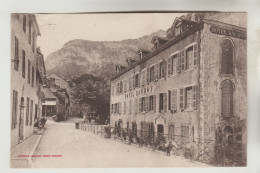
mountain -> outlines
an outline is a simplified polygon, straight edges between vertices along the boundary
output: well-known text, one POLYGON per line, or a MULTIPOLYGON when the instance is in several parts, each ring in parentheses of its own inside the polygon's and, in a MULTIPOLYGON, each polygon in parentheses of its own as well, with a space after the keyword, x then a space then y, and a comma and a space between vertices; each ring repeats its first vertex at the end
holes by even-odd
POLYGON ((126 59, 129 58, 134 59, 138 59, 137 52, 138 48, 148 49, 152 48, 151 40, 153 36, 166 37, 166 32, 162 30, 157 31, 149 35, 144 36, 138 39, 130 39, 119 41, 94 41, 84 40, 80 39, 72 40, 64 44, 62 48, 54 52, 47 56, 45 63, 46 69, 48 74, 55 73, 60 76, 66 79, 71 79, 75 77, 81 76, 83 74, 91 74, 102 77, 108 79, 112 77, 115 73, 115 65, 122 65, 126 66, 126 59))

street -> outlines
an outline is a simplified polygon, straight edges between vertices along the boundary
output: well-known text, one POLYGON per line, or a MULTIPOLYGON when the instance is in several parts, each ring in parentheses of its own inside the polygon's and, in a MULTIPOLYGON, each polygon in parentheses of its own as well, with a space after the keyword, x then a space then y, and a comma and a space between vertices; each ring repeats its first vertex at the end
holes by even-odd
POLYGON ((135 145, 130 145, 111 139, 106 139, 88 132, 75 129, 75 123, 76 119, 71 119, 65 122, 53 122, 50 118, 46 124, 46 129, 36 150, 34 155, 39 157, 33 157, 33 162, 36 168, 57 168, 62 167, 71 168, 112 167, 204 167, 209 165, 197 162, 191 162, 181 157, 175 156, 166 156, 165 153, 150 150, 144 147, 139 147, 135 145))

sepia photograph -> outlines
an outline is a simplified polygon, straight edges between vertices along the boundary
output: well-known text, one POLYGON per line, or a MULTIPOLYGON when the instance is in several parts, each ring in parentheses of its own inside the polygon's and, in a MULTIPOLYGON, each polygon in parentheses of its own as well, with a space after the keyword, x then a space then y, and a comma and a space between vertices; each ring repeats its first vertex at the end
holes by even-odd
POLYGON ((132 12, 72 13, 10 13, 11 32, 10 37, 11 55, 10 122, 10 168, 115 168, 210 167, 247 167, 248 105, 247 82, 247 12, 188 11, 176 12, 132 12))

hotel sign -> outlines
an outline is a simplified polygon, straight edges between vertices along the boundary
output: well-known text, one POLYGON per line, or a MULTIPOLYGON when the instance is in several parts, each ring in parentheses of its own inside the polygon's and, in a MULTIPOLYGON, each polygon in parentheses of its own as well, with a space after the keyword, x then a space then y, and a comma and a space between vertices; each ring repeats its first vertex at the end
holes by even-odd
POLYGON ((216 34, 223 35, 224 35, 237 38, 241 39, 245 39, 246 40, 247 38, 246 33, 235 30, 232 30, 220 28, 213 26, 211 26, 210 29, 211 32, 216 34))

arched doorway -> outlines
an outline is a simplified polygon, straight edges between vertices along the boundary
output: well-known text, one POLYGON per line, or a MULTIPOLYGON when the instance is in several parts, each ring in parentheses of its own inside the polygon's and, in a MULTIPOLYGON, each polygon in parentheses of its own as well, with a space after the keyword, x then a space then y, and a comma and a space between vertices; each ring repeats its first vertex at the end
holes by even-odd
POLYGON ((227 166, 230 165, 230 166, 235 162, 234 158, 235 154, 234 145, 234 128, 230 125, 226 125, 221 128, 220 127, 217 133, 216 132, 217 139, 216 158, 217 163, 223 166, 227 166))
POLYGON ((23 132, 23 128, 24 122, 23 124, 24 120, 24 107, 25 109, 24 103, 24 99, 22 96, 20 104, 20 109, 19 124, 19 140, 23 140, 24 137, 23 132))

